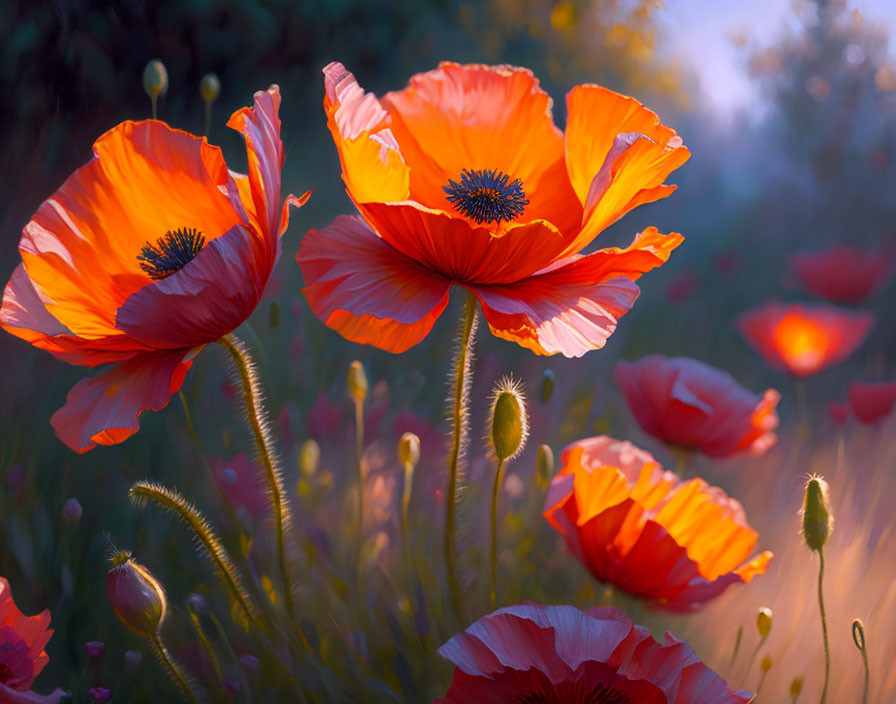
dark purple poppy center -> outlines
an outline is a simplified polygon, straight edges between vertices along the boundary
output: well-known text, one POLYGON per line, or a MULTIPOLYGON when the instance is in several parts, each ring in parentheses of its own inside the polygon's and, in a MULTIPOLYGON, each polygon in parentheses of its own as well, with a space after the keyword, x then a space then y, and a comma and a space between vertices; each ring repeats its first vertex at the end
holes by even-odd
POLYGON ((509 176, 495 169, 489 170, 471 170, 465 169, 461 172, 460 183, 451 179, 443 189, 447 195, 447 199, 457 211, 481 224, 487 223, 513 220, 523 214, 525 207, 529 202, 525 195, 521 178, 510 181, 509 176))
POLYGON ((154 280, 161 280, 177 272, 199 254, 205 243, 205 238, 199 230, 194 228, 183 228, 175 230, 170 230, 154 244, 148 243, 142 247, 141 252, 137 257, 141 268, 154 280))
POLYGON ((589 690, 584 689, 582 681, 577 681, 573 683, 564 683, 558 686, 552 691, 548 693, 537 693, 520 695, 516 701, 520 704, 630 704, 631 698, 612 686, 600 684, 589 690))

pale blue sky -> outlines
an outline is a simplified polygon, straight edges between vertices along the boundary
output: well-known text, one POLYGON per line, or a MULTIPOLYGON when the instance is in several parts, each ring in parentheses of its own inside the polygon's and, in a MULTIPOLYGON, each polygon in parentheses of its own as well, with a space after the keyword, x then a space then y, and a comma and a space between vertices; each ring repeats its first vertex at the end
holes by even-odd
MULTIPOLYGON (((735 110, 757 104, 754 86, 749 82, 742 67, 743 52, 735 49, 730 40, 731 29, 742 28, 761 44, 768 44, 794 16, 791 7, 791 0, 665 0, 665 7, 658 11, 657 17, 665 25, 671 51, 685 55, 697 71, 707 100, 722 115, 729 115, 735 110)), ((850 0, 849 7, 858 9, 868 22, 880 23, 886 26, 892 35, 896 30, 896 0, 850 0)))

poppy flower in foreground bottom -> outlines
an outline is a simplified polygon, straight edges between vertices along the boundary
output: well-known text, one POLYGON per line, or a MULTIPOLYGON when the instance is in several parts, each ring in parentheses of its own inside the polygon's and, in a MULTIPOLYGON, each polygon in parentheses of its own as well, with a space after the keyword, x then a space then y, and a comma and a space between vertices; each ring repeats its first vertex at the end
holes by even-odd
POLYGON ((555 530, 563 535, 570 550, 598 580, 609 583, 628 593, 648 600, 656 607, 674 611, 694 611, 732 585, 750 582, 755 575, 763 574, 773 555, 767 551, 750 558, 759 536, 749 526, 740 503, 698 478, 682 482, 676 474, 664 471, 652 455, 627 442, 620 442, 605 435, 574 442, 561 455, 561 470, 552 481, 546 498, 544 515, 555 530))
POLYGON ((659 355, 652 355, 633 362, 621 361, 615 366, 614 379, 625 396, 629 409, 645 432, 667 444, 696 450, 709 456, 721 458, 744 452, 760 456, 776 443, 777 437, 774 431, 780 423, 775 408, 781 396, 775 389, 768 389, 760 396, 743 387, 729 374, 697 360, 686 358, 669 358, 659 355))
POLYGON ((663 643, 656 642, 647 628, 635 625, 627 615, 615 607, 595 608, 585 612, 571 606, 547 606, 525 604, 503 608, 478 620, 463 632, 453 637, 437 651, 456 666, 449 690, 433 704, 481 704, 485 702, 540 702, 551 704, 747 704, 754 693, 745 691, 732 692, 725 681, 703 663, 690 646, 667 632, 663 643))
POLYGON ((234 112, 227 125, 243 134, 249 165, 247 176, 230 171, 218 146, 156 120, 119 123, 93 144, 93 158, 70 176, 25 225, 19 247, 22 260, 5 288, 0 315, 0 327, 70 364, 92 367, 108 365, 103 373, 79 381, 69 393, 65 405, 50 420, 60 439, 77 452, 121 442, 137 431, 142 410, 163 408, 180 387, 198 351, 236 329, 256 308, 280 251, 280 237, 288 224, 288 205, 299 206, 307 199, 290 196, 282 205, 280 178, 284 155, 279 133, 280 89, 275 85, 254 95, 254 106, 234 112))
POLYGON ((776 301, 769 301, 742 314, 736 323, 744 339, 756 349, 769 365, 776 369, 787 371, 796 376, 810 376, 826 368, 846 360, 865 340, 875 320, 874 315, 868 312, 847 310, 826 304, 783 304, 776 301))
POLYGON ((8 581, 0 577, 0 703, 5 704, 54 704, 62 699, 65 693, 58 688, 50 695, 42 696, 30 691, 33 681, 50 659, 43 649, 53 633, 48 627, 50 620, 49 610, 32 617, 25 617, 14 603, 8 581))

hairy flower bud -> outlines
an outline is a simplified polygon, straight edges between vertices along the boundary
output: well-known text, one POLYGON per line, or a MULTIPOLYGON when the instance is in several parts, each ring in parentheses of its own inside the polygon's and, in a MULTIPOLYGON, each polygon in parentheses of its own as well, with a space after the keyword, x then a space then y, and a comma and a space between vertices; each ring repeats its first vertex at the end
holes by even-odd
POLYGON ((501 462, 516 457, 524 448, 528 433, 528 421, 525 405, 525 399, 522 393, 520 384, 511 378, 505 377, 498 382, 493 393, 490 417, 489 437, 495 457, 501 462))
POLYGON ((554 470, 554 455, 550 446, 546 444, 542 444, 539 448, 537 453, 536 462, 537 478, 539 483, 543 486, 547 486, 553 478, 554 470))
POLYGON ((313 439, 308 439, 302 443, 299 453, 299 468, 303 476, 309 478, 313 477, 317 470, 320 458, 320 445, 313 439))
POLYGON ((118 552, 112 558, 113 568, 107 573, 106 590, 109 602, 119 619, 134 633, 143 637, 153 637, 158 631, 165 618, 167 610, 167 600, 162 586, 147 569, 132 559, 129 552, 118 552))
POLYGON ((761 638, 764 639, 768 636, 772 626, 773 614, 772 610, 767 607, 763 607, 758 610, 756 622, 757 629, 761 638))
POLYGON ((419 438, 416 434, 409 432, 405 432, 401 437, 398 446, 398 453, 399 461, 405 466, 415 467, 420 458, 420 442, 419 438))
POLYGON ((823 548, 830 536, 833 528, 833 517, 830 506, 828 484, 822 477, 814 476, 807 481, 802 512, 802 531, 805 542, 810 549, 818 551, 823 548))
POLYGON ((168 88, 168 76, 167 71, 161 60, 153 59, 146 65, 143 75, 143 85, 146 92, 151 98, 156 98, 165 94, 168 88))
POLYGON ((347 380, 347 385, 350 396, 357 402, 362 402, 366 399, 369 387, 367 377, 363 366, 360 361, 355 360, 350 364, 347 380))
POLYGON ((211 72, 202 77, 200 82, 199 89, 200 94, 204 101, 208 103, 213 102, 218 96, 220 92, 221 86, 218 76, 215 73, 211 72))
POLYGON ((852 624, 852 634, 855 645, 860 652, 864 653, 866 648, 865 631, 864 623, 861 619, 855 618, 852 624))

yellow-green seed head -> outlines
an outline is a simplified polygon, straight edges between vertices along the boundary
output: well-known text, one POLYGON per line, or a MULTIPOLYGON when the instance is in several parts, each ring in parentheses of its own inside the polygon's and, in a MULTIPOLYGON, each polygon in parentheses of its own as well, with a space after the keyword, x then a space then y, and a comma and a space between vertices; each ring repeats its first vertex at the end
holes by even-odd
POLYGON ((528 420, 525 405, 525 399, 522 393, 520 384, 511 378, 505 377, 496 386, 492 396, 489 429, 489 438, 494 455, 500 462, 516 457, 524 448, 528 433, 528 420))
POLYGON ((212 72, 205 75, 200 81, 199 90, 200 94, 205 102, 210 103, 214 101, 219 95, 221 87, 220 81, 216 74, 212 72))
POLYGON ((405 432, 400 438, 398 446, 398 457, 402 465, 414 467, 418 463, 420 456, 420 442, 419 438, 416 434, 409 432, 405 432))
POLYGON ((822 549, 831 535, 833 527, 833 517, 830 507, 828 484, 822 477, 812 475, 807 482, 802 512, 802 531, 805 542, 810 549, 818 551, 822 549))
POLYGON ((761 638, 764 639, 768 636, 772 626, 773 617, 773 613, 771 609, 767 607, 761 607, 757 614, 756 624, 758 632, 761 638))
POLYGON ((318 443, 313 439, 308 439, 302 443, 299 453, 299 467, 301 474, 307 478, 313 477, 317 470, 319 464, 320 454, 320 448, 318 443))
POLYGON ((540 485, 547 486, 553 477, 554 471, 554 455, 552 450, 548 444, 542 444, 538 450, 536 460, 537 478, 540 485))
POLYGON ((791 698, 796 699, 801 694, 803 686, 803 677, 797 677, 792 680, 790 686, 789 691, 791 698))
POLYGON ((549 369, 544 372, 542 380, 542 395, 541 399, 543 404, 547 404, 551 397, 555 387, 555 376, 552 370, 549 369))
POLYGON ((762 658, 760 664, 760 668, 763 673, 767 673, 772 668, 773 662, 770 656, 766 655, 762 658))
POLYGON ((367 377, 363 366, 360 361, 355 360, 350 364, 347 380, 347 386, 349 394, 355 401, 363 403, 367 396, 369 387, 367 377))
POLYGON ((161 60, 153 59, 147 65, 144 70, 143 77, 143 85, 146 92, 152 99, 163 95, 167 92, 168 86, 168 76, 167 71, 161 60))

